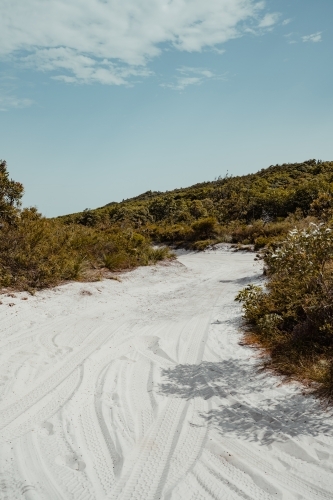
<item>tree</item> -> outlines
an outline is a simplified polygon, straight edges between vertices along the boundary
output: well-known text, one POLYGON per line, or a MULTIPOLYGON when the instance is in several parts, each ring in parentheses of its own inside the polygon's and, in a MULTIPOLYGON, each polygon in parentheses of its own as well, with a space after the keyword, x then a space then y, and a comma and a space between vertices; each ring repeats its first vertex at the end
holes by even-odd
POLYGON ((24 188, 22 184, 18 182, 16 182, 9 178, 9 174, 7 170, 7 166, 6 161, 0 160, 0 221, 7 222, 11 223, 16 218, 18 213, 18 209, 21 204, 21 199, 24 192, 24 188))

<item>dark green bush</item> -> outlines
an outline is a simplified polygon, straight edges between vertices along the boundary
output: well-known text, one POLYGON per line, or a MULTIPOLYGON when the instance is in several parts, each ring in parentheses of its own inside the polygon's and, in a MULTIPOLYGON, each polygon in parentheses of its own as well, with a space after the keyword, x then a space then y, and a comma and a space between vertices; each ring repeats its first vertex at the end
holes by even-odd
POLYGON ((259 236, 259 237, 255 239, 254 244, 254 249, 257 250, 258 250, 266 246, 269 242, 270 241, 269 238, 263 236, 259 236))
POLYGON ((217 229, 217 220, 213 217, 208 217, 200 219, 192 224, 192 229, 196 238, 201 238, 203 237, 207 239, 213 236, 217 229))

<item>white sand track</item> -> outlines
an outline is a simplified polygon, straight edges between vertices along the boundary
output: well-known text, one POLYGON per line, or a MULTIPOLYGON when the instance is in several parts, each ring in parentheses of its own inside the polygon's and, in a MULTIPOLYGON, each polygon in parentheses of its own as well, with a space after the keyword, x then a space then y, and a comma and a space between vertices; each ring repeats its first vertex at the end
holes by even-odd
POLYGON ((171 264, 139 269, 123 276, 121 283, 111 280, 91 284, 74 283, 38 293, 33 298, 23 293, 1 298, 0 315, 0 441, 0 499, 59 500, 296 500, 333 499, 333 417, 312 398, 303 396, 301 388, 295 384, 281 384, 280 378, 257 372, 256 350, 240 346, 241 310, 234 298, 238 290, 248 283, 260 280, 261 271, 252 254, 236 253, 222 249, 198 254, 184 254, 171 264))

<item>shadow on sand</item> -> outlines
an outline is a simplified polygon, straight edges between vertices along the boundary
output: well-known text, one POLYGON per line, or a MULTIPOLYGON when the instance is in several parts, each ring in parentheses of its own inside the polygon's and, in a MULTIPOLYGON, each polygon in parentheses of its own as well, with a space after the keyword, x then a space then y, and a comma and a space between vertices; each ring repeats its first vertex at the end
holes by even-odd
POLYGON ((243 285, 245 286, 250 283, 256 281, 265 279, 262 273, 256 273, 256 274, 249 276, 248 276, 241 278, 230 280, 219 280, 220 283, 234 283, 239 285, 243 285))
POLYGON ((201 415, 205 422, 219 430, 225 436, 236 436, 242 439, 268 444, 274 441, 285 441, 286 437, 294 437, 300 435, 314 436, 327 433, 332 434, 332 423, 328 414, 313 397, 305 396, 296 389, 290 392, 283 386, 277 387, 276 380, 264 373, 259 373, 256 367, 245 361, 231 359, 220 362, 203 362, 198 365, 178 365, 174 368, 167 369, 162 371, 163 381, 159 387, 159 393, 171 397, 183 398, 187 400, 198 397, 207 400, 215 396, 219 397, 217 407, 201 415))

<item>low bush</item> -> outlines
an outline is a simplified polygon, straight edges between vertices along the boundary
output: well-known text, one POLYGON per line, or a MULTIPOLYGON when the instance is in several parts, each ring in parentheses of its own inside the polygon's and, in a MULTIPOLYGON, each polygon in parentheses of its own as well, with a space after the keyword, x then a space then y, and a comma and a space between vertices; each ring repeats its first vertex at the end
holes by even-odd
POLYGON ((104 230, 75 224, 65 225, 57 221, 43 218, 33 210, 24 210, 14 224, 4 224, 0 231, 0 286, 13 287, 23 289, 40 288, 56 284, 65 280, 88 279, 91 274, 91 269, 97 271, 106 268, 112 271, 132 268, 137 266, 153 264, 172 255, 167 248, 153 249, 149 239, 132 231, 125 231, 120 228, 115 228, 104 230))
MULTIPOLYGON (((265 247, 269 242, 270 240, 269 238, 262 236, 260 236, 254 240, 254 249, 257 250, 258 250, 265 247)), ((243 242, 244 244, 246 243, 244 242, 243 242)))
POLYGON ((213 217, 205 217, 207 218, 202 218, 192 224, 192 229, 194 233, 193 235, 195 239, 203 238, 207 239, 210 238, 216 234, 217 230, 217 220, 213 217))
POLYGON ((279 248, 267 250, 264 257, 268 279, 265 288, 250 285, 239 293, 236 299, 243 303, 245 318, 252 327, 252 333, 260 344, 269 349, 271 357, 267 365, 287 375, 316 382, 318 391, 330 398, 333 392, 332 370, 333 362, 333 234, 331 226, 323 223, 317 224, 312 223, 307 229, 294 229, 279 248))
POLYGON ((119 251, 121 252, 115 252, 107 254, 103 256, 102 262, 105 267, 111 271, 119 271, 124 269, 128 269, 135 266, 137 263, 135 258, 133 255, 129 255, 125 252, 119 251))
POLYGON ((158 262, 168 258, 173 258, 174 254, 170 251, 168 247, 164 247, 154 248, 150 247, 146 255, 147 261, 147 265, 150 264, 155 264, 158 262))
POLYGON ((185 224, 174 224, 170 225, 166 224, 159 225, 151 225, 147 227, 147 232, 152 238, 154 240, 159 243, 167 243, 178 246, 182 244, 186 246, 186 242, 192 240, 193 236, 193 231, 191 227, 185 224))
POLYGON ((206 240, 200 240, 193 243, 192 247, 194 250, 203 251, 208 247, 214 243, 214 240, 208 239, 206 240))
POLYGON ((14 224, 4 224, 0 231, 0 285, 19 288, 41 287, 58 282, 63 279, 76 279, 81 275, 86 255, 77 251, 69 251, 69 247, 73 247, 73 231, 59 224, 41 217, 34 211, 24 210, 14 224))
POLYGON ((252 244, 256 244, 256 240, 259 240, 256 248, 261 248, 269 243, 278 239, 283 240, 290 230, 294 227, 294 223, 288 219, 282 220, 284 221, 270 222, 266 223, 265 221, 261 220, 254 221, 250 224, 245 224, 240 222, 232 224, 230 227, 233 243, 252 244))

